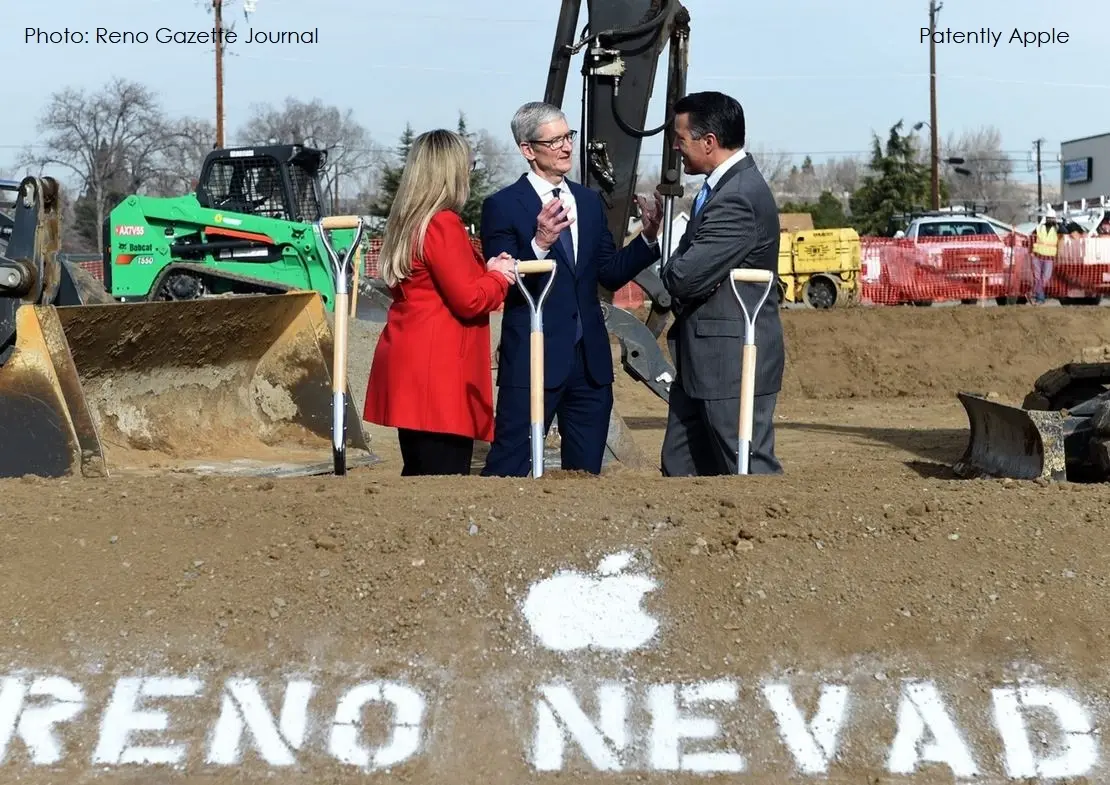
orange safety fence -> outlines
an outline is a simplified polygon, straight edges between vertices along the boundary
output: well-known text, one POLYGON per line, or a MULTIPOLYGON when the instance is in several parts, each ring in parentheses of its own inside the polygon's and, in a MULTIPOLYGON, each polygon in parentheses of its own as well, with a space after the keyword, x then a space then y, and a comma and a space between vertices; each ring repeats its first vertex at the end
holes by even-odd
MULTIPOLYGON (((954 301, 1031 298, 1034 292, 1035 272, 1032 236, 1012 233, 1004 238, 993 235, 911 238, 861 237, 860 299, 863 303, 881 305, 954 301)), ((1087 298, 1110 294, 1110 236, 1093 237, 1062 237, 1050 269, 1042 269, 1045 296, 1052 298, 1087 298)))

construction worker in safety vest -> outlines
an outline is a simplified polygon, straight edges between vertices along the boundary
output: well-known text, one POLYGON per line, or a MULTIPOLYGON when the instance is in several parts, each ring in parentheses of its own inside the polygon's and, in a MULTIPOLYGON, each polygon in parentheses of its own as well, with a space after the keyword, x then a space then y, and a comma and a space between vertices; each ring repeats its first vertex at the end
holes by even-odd
POLYGON ((1057 254, 1058 242, 1055 211, 1050 207, 1046 210, 1044 222, 1036 228, 1032 253, 1032 259, 1034 283, 1034 302, 1041 305, 1045 302, 1045 286, 1051 280, 1054 262, 1057 254))

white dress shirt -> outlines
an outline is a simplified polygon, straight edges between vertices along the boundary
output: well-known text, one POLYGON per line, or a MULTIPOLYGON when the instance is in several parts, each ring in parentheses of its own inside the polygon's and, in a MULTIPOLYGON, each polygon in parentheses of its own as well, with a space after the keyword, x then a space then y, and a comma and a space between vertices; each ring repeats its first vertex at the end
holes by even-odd
MULTIPOLYGON (((568 210, 568 218, 576 219, 576 201, 565 180, 561 181, 559 185, 553 184, 539 176, 534 171, 530 171, 526 176, 540 198, 542 205, 546 205, 554 198, 553 191, 556 187, 560 188, 559 199, 568 210)), ((578 249, 578 227, 575 219, 570 227, 574 257, 571 261, 576 264, 578 249)), ((538 261, 546 258, 548 251, 538 246, 534 238, 531 247, 538 261)))
POLYGON ((715 188, 725 173, 737 163, 745 157, 746 153, 743 147, 742 147, 718 165, 706 178, 706 182, 711 190, 715 188))
MULTIPOLYGON (((561 181, 559 185, 554 185, 541 177, 533 171, 528 171, 527 178, 541 200, 541 205, 545 205, 554 198, 553 191, 556 186, 560 188, 559 200, 568 208, 568 215, 572 220, 577 218, 576 201, 566 181, 561 181)), ((574 254, 574 262, 576 264, 579 244, 577 219, 570 226, 574 254)), ((546 258, 548 251, 540 248, 533 237, 531 245, 538 261, 546 258)), ((658 243, 658 239, 649 242, 641 233, 640 237, 651 247, 655 247, 658 243)), ((618 239, 617 243, 618 249, 622 246, 618 239)))

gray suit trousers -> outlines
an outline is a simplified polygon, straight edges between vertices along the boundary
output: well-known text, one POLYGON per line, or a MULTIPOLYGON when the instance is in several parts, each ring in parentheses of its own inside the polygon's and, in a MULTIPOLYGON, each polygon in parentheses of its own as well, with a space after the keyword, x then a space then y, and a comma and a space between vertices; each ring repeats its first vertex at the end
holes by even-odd
MULTIPOLYGON (((661 453, 662 474, 669 477, 721 475, 735 475, 738 469, 739 398, 715 400, 700 400, 689 397, 678 382, 670 389, 668 423, 661 453)), ((755 396, 753 404, 753 431, 749 467, 750 474, 783 474, 783 469, 775 454, 775 439, 773 417, 778 393, 755 396)))

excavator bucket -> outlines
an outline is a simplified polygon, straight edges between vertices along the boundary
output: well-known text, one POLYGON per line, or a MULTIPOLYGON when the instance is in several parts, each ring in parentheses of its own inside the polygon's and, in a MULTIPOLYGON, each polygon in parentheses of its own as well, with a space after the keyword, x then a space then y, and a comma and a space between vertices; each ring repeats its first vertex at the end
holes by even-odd
POLYGON ((953 469, 962 476, 982 475, 1027 480, 1042 478, 1056 480, 1065 480, 1069 454, 1081 453, 1082 448, 1073 447, 1072 440, 1082 440, 1087 419, 1068 416, 1056 411, 1027 410, 997 402, 976 394, 960 392, 957 396, 964 408, 969 420, 969 441, 964 453, 953 469))
MULTIPOLYGON (((282 294, 179 301, 55 306, 22 305, 17 311, 16 347, 0 369, 0 476, 104 476, 115 473, 158 473, 167 471, 274 476, 330 473, 332 465, 332 336, 320 296, 313 291, 282 294)), ((375 464, 358 412, 347 395, 348 464, 352 466, 375 464)))

